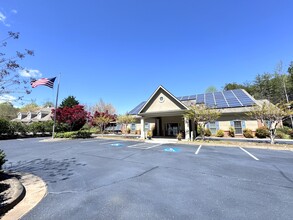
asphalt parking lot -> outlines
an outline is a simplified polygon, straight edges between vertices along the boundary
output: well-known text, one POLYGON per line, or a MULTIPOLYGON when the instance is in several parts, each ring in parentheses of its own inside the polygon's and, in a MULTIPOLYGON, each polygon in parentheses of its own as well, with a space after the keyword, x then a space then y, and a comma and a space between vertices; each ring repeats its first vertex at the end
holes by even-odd
POLYGON ((48 185, 48 195, 30 212, 22 219, 289 219, 293 219, 293 152, 234 147, 224 147, 175 144, 163 144, 103 139, 65 140, 52 142, 41 139, 22 139, 18 140, 0 141, 0 148, 5 151, 8 161, 5 165, 6 170, 10 169, 22 172, 30 172, 42 178, 48 185))

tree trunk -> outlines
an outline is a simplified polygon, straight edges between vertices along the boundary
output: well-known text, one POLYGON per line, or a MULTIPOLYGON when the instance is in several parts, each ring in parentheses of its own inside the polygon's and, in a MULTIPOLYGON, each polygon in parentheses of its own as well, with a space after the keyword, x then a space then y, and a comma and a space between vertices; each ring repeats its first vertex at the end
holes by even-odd
POLYGON ((195 127, 196 129, 195 123, 197 122, 193 121, 193 125, 190 127, 192 127, 192 131, 193 135, 192 136, 192 140, 193 142, 196 138, 196 134, 195 127))
POLYGON ((100 125, 100 127, 102 136, 103 138, 103 124, 100 125))
POLYGON ((201 127, 201 135, 203 142, 205 140, 204 131, 203 127, 202 129, 201 127))
POLYGON ((270 131, 270 143, 273 144, 275 143, 275 132, 272 128, 270 131))

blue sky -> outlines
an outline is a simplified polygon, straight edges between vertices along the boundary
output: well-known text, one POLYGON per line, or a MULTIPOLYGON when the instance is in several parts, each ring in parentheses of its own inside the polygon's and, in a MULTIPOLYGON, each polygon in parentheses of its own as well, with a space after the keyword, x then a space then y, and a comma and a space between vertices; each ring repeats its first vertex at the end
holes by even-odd
MULTIPOLYGON (((25 59, 22 64, 33 73, 41 77, 61 76, 59 102, 69 95, 73 95, 83 104, 94 105, 102 98, 105 102, 112 103, 120 114, 129 111, 142 101, 147 100, 158 86, 162 85, 176 96, 189 95, 203 93, 210 85, 222 89, 225 83, 252 81, 257 73, 272 72, 281 60, 285 71, 293 58, 293 21, 292 16, 293 0, 245 0, 240 1, 230 0, 88 0, 50 0, 46 1, 34 0, 0 0, 0 39, 4 38, 7 31, 19 31, 22 37, 17 41, 10 41, 8 48, 12 51, 28 48, 35 50, 35 56, 25 59)), ((39 105, 49 100, 54 102, 56 91, 45 87, 36 87, 25 100, 34 99, 39 105)))

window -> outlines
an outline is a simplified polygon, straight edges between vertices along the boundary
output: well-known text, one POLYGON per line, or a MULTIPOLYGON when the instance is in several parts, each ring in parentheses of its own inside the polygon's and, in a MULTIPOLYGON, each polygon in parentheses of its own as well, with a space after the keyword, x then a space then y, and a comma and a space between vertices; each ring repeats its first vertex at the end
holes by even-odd
POLYGON ((235 134, 242 134, 242 125, 241 121, 234 121, 235 134))
POLYGON ((267 120, 266 121, 265 119, 264 124, 267 128, 270 128, 271 124, 271 122, 267 120))
POLYGON ((150 128, 149 123, 146 122, 145 125, 145 131, 148 131, 150 128))
POLYGON ((131 130, 134 131, 136 130, 136 124, 134 123, 132 124, 131 125, 131 130))
POLYGON ((215 135, 217 131, 216 122, 210 122, 209 124, 209 128, 212 134, 215 135))

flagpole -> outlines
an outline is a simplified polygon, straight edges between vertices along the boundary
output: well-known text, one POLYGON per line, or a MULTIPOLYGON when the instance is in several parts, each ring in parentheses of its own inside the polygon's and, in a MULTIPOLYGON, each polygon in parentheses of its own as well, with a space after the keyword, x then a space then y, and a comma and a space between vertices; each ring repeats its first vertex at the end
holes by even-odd
POLYGON ((56 124, 56 112, 58 104, 58 100, 59 90, 60 81, 61 73, 59 73, 58 83, 57 90, 56 99, 55 106, 54 117, 54 121, 52 135, 52 140, 54 137, 55 130, 56 124))

